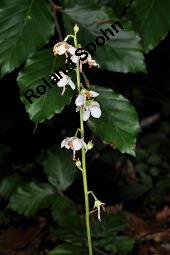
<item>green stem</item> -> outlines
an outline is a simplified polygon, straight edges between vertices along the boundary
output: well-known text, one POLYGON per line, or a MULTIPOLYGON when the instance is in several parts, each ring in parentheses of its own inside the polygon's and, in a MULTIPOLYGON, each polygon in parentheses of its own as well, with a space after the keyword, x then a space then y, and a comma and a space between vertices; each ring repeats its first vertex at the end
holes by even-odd
MULTIPOLYGON (((86 156, 84 146, 82 149, 82 170, 83 186, 84 190, 85 206, 85 217, 86 223, 87 239, 88 243, 89 255, 93 255, 92 247, 91 232, 90 227, 89 210, 89 204, 88 189, 87 180, 86 163, 86 156)), ((85 140, 84 139, 84 129, 83 114, 83 110, 84 109, 80 108, 80 121, 81 139, 85 140)), ((78 92, 80 93, 81 88, 80 83, 80 72, 79 63, 77 66, 76 72, 77 84, 78 92)), ((74 33, 74 44, 76 48, 78 47, 77 40, 77 33, 74 33)))

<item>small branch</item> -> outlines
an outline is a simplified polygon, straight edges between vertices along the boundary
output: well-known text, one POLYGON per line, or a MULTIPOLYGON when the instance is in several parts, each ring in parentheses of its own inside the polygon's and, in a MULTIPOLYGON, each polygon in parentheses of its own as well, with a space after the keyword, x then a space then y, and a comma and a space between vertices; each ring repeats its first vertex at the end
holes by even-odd
POLYGON ((81 73, 85 82, 87 88, 90 88, 90 83, 85 73, 82 71, 81 73))
POLYGON ((157 113, 153 115, 145 118, 140 122, 140 127, 143 128, 152 124, 160 119, 160 113, 157 113))
POLYGON ((102 255, 108 255, 108 253, 106 253, 100 250, 100 249, 96 247, 93 249, 97 250, 95 251, 102 255))
POLYGON ((36 123, 33 131, 33 135, 34 135, 38 127, 38 123, 36 123))
POLYGON ((50 4, 51 4, 54 16, 54 21, 57 32, 58 33, 59 41, 63 41, 63 38, 61 30, 59 24, 58 19, 56 13, 56 11, 58 11, 62 9, 62 7, 60 8, 54 4, 52 0, 49 0, 50 4))

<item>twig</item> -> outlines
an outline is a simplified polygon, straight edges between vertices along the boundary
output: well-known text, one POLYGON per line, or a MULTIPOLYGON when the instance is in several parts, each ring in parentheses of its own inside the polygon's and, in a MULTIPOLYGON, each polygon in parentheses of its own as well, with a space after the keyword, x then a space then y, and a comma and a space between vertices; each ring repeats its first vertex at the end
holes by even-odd
POLYGON ((102 255, 108 255, 108 253, 106 253, 100 250, 99 248, 95 247, 94 250, 97 250, 95 251, 102 255))
POLYGON ((153 115, 145 118, 140 122, 140 127, 142 128, 152 124, 160 119, 160 113, 157 113, 153 115))
POLYGON ((81 72, 84 79, 85 83, 88 89, 90 87, 90 83, 85 73, 83 71, 81 72))
POLYGON ((36 123, 33 131, 33 135, 34 135, 38 127, 38 123, 36 123))
POLYGON ((56 10, 60 10, 58 9, 57 9, 55 4, 54 4, 52 0, 49 0, 50 4, 51 4, 54 16, 54 21, 57 32, 58 33, 59 41, 63 41, 63 38, 61 30, 59 24, 58 19, 56 14, 56 10))

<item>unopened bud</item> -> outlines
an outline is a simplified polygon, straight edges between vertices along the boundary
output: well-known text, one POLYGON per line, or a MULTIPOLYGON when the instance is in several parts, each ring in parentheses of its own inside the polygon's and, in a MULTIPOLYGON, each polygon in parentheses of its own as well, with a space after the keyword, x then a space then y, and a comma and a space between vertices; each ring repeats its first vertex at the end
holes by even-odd
POLYGON ((91 141, 89 141, 87 145, 88 150, 91 150, 94 146, 93 142, 91 141))
POLYGON ((79 28, 77 24, 76 24, 73 29, 76 34, 79 30, 79 28))
POLYGON ((78 158, 78 161, 77 159, 75 163, 78 168, 82 167, 81 166, 81 162, 78 158))

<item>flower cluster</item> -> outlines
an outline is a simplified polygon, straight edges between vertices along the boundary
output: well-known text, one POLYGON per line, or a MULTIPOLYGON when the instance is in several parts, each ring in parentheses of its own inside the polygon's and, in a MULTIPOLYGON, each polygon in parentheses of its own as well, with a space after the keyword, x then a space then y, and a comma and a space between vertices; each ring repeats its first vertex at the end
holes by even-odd
POLYGON ((77 49, 73 46, 64 41, 56 44, 55 45, 53 49, 54 56, 61 55, 65 54, 67 58, 66 57, 66 62, 68 58, 69 57, 71 61, 77 65, 79 62, 80 64, 80 71, 82 71, 82 64, 88 63, 86 64, 88 64, 90 68, 94 66, 100 67, 99 66, 89 53, 82 48, 79 48, 77 49))
MULTIPOLYGON (((94 100, 100 94, 92 90, 86 90, 80 82, 80 73, 82 70, 82 64, 87 63, 90 69, 93 66, 97 66, 97 63, 93 60, 91 56, 88 52, 83 50, 83 48, 77 48, 77 43, 75 43, 75 47, 67 43, 66 41, 69 36, 74 37, 75 41, 77 41, 74 36, 75 36, 78 31, 78 27, 76 25, 74 28, 74 35, 68 35, 64 41, 58 43, 54 45, 53 51, 54 55, 61 55, 65 54, 66 58, 66 63, 71 60, 77 68, 76 67, 77 87, 79 93, 75 101, 76 108, 76 112, 80 111, 80 124, 81 128, 78 128, 74 136, 70 137, 66 137, 61 143, 61 148, 65 147, 67 150, 72 150, 73 154, 72 158, 76 165, 78 169, 85 173, 86 173, 86 167, 84 163, 83 163, 85 159, 85 155, 87 151, 93 149, 93 144, 91 140, 86 144, 84 140, 84 129, 83 122, 88 120, 91 116, 95 118, 99 118, 102 115, 99 103, 94 100), (80 158, 76 159, 76 152, 82 149, 82 163, 80 158), (77 137, 79 131, 81 135, 81 139, 77 137)), ((73 91, 76 87, 74 83, 68 75, 60 70, 58 73, 52 76, 53 81, 57 83, 58 87, 63 87, 62 96, 64 93, 67 85, 71 87, 73 91)), ((90 213, 97 211, 98 213, 98 218, 101 222, 101 207, 104 211, 104 206, 105 204, 98 200, 91 190, 91 192, 85 191, 87 195, 92 194, 94 201, 94 205, 93 209, 90 213)), ((89 215, 89 209, 87 211, 89 215)), ((88 222, 85 223, 89 224, 88 222)))

